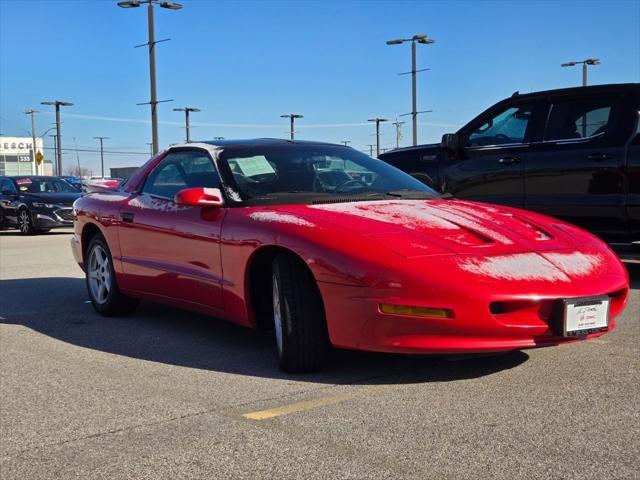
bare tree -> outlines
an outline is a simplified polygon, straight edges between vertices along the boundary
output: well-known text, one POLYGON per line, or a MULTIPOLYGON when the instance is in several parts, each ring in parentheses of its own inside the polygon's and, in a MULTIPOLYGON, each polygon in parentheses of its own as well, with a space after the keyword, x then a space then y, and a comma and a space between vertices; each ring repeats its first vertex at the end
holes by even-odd
POLYGON ((91 172, 89 169, 76 166, 67 166, 64 170, 64 174, 69 176, 82 177, 86 177, 90 176, 91 172))

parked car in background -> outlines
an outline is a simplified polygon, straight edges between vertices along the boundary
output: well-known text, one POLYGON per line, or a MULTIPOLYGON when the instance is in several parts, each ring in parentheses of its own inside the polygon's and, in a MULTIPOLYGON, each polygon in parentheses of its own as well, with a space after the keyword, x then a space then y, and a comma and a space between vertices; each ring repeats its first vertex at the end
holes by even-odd
POLYGON ((81 192, 60 177, 42 176, 16 176, 12 177, 2 176, 0 180, 0 226, 7 228, 16 228, 26 235, 46 232, 53 228, 73 226, 73 214, 72 203, 81 196, 81 192))
POLYGON ((491 107, 464 126, 457 133, 444 135, 441 144, 427 145, 398 149, 379 155, 381 159, 410 174, 438 191, 451 193, 456 197, 524 208, 557 217, 580 226, 612 242, 640 241, 640 83, 591 86, 513 95, 491 107))
POLYGON ((321 143, 263 139, 248 141, 224 141, 176 146, 150 160, 119 188, 85 195, 75 203, 76 217, 71 245, 75 259, 84 270, 89 298, 97 311, 106 317, 131 312, 142 298, 209 314, 249 327, 273 328, 280 367, 297 373, 321 368, 331 347, 412 354, 491 352, 555 345, 599 336, 612 329, 628 295, 628 276, 618 258, 601 240, 565 222, 522 210, 447 199, 400 170, 347 147, 321 143))
POLYGON ((68 183, 75 187, 78 191, 82 191, 82 180, 80 177, 72 176, 62 176, 58 178, 60 178, 64 180, 68 183))
POLYGON ((103 177, 91 177, 83 182, 83 192, 87 193, 109 189, 118 187, 123 180, 119 178, 103 177))

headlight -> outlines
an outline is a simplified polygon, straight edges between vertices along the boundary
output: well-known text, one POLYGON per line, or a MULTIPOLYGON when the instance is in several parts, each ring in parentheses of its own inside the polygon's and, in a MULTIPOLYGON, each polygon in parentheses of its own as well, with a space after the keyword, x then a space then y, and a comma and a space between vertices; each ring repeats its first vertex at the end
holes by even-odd
POLYGON ((52 204, 36 202, 33 202, 32 205, 37 208, 45 208, 50 209, 55 208, 56 205, 52 204))

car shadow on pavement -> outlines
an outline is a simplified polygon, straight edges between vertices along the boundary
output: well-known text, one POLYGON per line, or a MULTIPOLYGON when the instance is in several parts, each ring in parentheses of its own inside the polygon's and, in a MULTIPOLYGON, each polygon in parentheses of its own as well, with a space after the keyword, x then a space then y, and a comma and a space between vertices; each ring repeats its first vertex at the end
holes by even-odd
POLYGON ((250 330, 224 321, 169 307, 144 302, 131 316, 120 318, 105 318, 98 315, 87 301, 83 278, 34 278, 0 281, 0 323, 21 325, 63 342, 99 351, 173 365, 242 375, 332 384, 380 384, 442 382, 481 377, 518 366, 529 358, 527 354, 517 351, 491 356, 461 357, 454 360, 437 357, 419 357, 338 350, 333 352, 328 366, 323 372, 300 375, 286 374, 278 369, 275 356, 275 344, 272 333, 250 330))

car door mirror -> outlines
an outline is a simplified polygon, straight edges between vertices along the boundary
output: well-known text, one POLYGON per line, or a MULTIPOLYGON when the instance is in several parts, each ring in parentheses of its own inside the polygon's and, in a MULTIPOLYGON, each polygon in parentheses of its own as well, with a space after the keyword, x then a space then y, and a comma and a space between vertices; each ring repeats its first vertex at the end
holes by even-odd
POLYGON ((224 203, 221 191, 217 188, 196 187, 184 189, 175 194, 174 201, 177 205, 195 206, 215 208, 220 208, 224 206, 224 203))
POLYGON ((454 134, 449 133, 442 136, 441 144, 441 148, 447 151, 452 152, 458 152, 462 148, 460 136, 454 133, 454 134))

